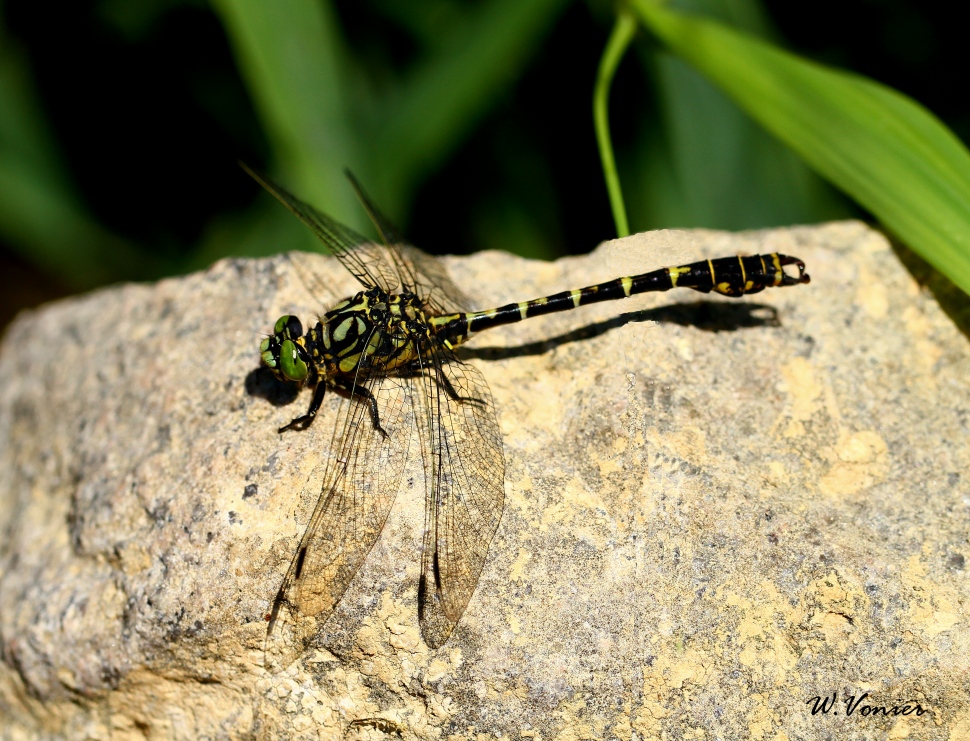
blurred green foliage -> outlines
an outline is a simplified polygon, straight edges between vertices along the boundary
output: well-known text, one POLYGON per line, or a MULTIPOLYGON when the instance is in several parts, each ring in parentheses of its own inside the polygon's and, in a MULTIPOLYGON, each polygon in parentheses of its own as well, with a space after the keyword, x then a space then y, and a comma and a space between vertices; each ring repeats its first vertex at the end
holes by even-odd
MULTIPOLYGON (((378 202, 426 250, 456 252, 497 247, 540 258, 587 250, 616 233, 597 152, 590 107, 599 59, 616 16, 612 2, 552 0, 278 0, 213 0, 84 0, 55 12, 24 0, 7 0, 0 8, 0 241, 7 252, 73 291, 125 279, 143 279, 200 268, 220 257, 318 247, 294 219, 263 196, 235 164, 238 158, 269 171, 304 198, 354 227, 368 228, 340 171, 351 167, 378 202)), ((627 6, 639 29, 616 72, 609 101, 616 169, 632 231, 666 227, 752 228, 821 221, 863 213, 816 173, 854 198, 965 289, 969 289, 970 161, 962 144, 922 108, 882 87, 805 62, 777 48, 784 44, 760 0, 683 0, 673 14, 650 0, 636 0, 627 6)))

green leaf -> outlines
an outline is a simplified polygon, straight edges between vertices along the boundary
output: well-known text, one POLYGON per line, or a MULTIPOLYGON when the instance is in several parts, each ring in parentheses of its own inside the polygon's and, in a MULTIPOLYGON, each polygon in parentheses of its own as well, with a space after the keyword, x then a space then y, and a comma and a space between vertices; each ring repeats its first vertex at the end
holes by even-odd
POLYGON ((793 149, 818 172, 874 214, 888 228, 966 292, 970 293, 970 152, 932 113, 902 94, 860 76, 831 69, 805 60, 715 22, 666 10, 650 0, 633 0, 631 7, 642 21, 676 54, 686 60, 731 97, 748 114, 793 149))

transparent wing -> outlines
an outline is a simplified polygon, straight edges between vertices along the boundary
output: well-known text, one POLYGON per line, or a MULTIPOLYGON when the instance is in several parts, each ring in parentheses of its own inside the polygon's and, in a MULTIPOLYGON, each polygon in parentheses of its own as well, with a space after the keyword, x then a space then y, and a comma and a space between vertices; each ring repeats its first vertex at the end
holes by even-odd
POLYGON ((297 252, 288 252, 282 257, 292 268, 291 274, 296 277, 305 289, 310 297, 322 307, 328 307, 347 297, 348 291, 335 291, 334 278, 324 275, 320 269, 320 264, 316 261, 324 256, 319 253, 297 252))
POLYGON ((399 293, 402 277, 396 265, 392 265, 385 254, 384 247, 364 237, 301 200, 266 176, 257 173, 244 164, 240 163, 244 170, 249 174, 303 222, 365 287, 379 287, 389 293, 399 293))
POLYGON ((476 587, 493 537, 499 525, 504 501, 504 455, 494 404, 486 382, 478 370, 459 360, 444 347, 432 347, 422 377, 426 390, 419 426, 426 469, 426 525, 419 594, 419 612, 422 634, 427 644, 434 649, 444 643, 461 617, 476 587))
POLYGON ((375 428, 367 401, 358 397, 343 401, 341 422, 336 427, 333 452, 327 463, 319 499, 274 602, 268 628, 265 654, 267 667, 276 672, 285 668, 299 655, 308 639, 330 615, 382 531, 398 489, 407 457, 413 423, 409 379, 384 375, 384 368, 376 368, 361 386, 373 395, 385 435, 375 428))
POLYGON ((415 292, 430 309, 430 313, 437 315, 471 311, 476 308, 474 303, 452 280, 445 267, 439 259, 409 244, 402 244, 401 249, 406 258, 410 260, 415 270, 415 292))
POLYGON ((441 262, 434 257, 409 244, 395 227, 370 199, 357 179, 348 169, 345 174, 388 250, 389 256, 400 276, 402 286, 414 292, 437 315, 471 310, 471 303, 468 298, 451 279, 441 262))

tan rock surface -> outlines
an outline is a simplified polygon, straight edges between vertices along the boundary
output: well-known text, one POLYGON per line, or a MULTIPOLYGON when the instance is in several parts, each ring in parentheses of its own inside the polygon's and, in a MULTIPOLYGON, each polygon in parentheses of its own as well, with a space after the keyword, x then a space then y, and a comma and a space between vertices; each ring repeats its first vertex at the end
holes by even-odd
POLYGON ((386 530, 313 647, 279 675, 263 670, 264 619, 315 499, 302 485, 329 442, 337 401, 331 396, 310 432, 279 435, 275 429, 304 411, 307 394, 286 405, 255 373, 258 341, 283 311, 307 316, 357 289, 352 278, 332 259, 315 263, 330 295, 313 297, 285 259, 222 261, 204 273, 145 286, 115 287, 25 314, 9 329, 0 352, 0 735, 4 738, 491 738, 960 739, 970 732, 970 568, 970 346, 929 292, 918 286, 880 235, 856 222, 738 235, 708 232, 638 236, 583 257, 544 265, 494 253, 448 261, 453 278, 485 307, 645 270, 665 260, 775 250, 806 260, 813 283, 733 301, 679 291, 612 302, 494 330, 473 340, 465 356, 484 372, 494 393, 506 447, 506 506, 479 587, 449 643, 432 652, 420 640, 415 597, 424 500, 417 446, 386 530), (845 696, 866 693, 862 706, 920 703, 923 715, 846 715, 845 696), (811 715, 810 697, 839 697, 834 712, 811 715))

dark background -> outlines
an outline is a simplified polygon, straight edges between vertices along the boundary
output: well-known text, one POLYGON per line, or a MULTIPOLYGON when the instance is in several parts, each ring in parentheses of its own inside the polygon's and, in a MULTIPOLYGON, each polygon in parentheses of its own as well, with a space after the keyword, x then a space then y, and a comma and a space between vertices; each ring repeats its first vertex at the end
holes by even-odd
MULTIPOLYGON (((260 190, 235 164, 241 159, 272 171, 272 152, 236 64, 219 17, 205 4, 188 0, 84 0, 52 6, 25 0, 5 0, 0 7, 0 27, 25 63, 53 146, 52 151, 94 222, 177 268, 191 255, 213 221, 247 212, 260 190)), ((546 258, 585 251, 615 234, 592 129, 590 101, 598 62, 612 22, 609 6, 575 1, 556 20, 515 79, 438 169, 413 186, 409 212, 397 215, 413 242, 432 252, 466 252, 494 246, 546 258)), ((916 99, 941 117, 965 142, 970 134, 970 101, 962 84, 966 28, 958 3, 897 0, 817 0, 811 3, 769 0, 762 5, 773 40, 809 57, 867 75, 916 99)), ((658 52, 644 33, 621 67, 611 93, 611 124, 618 160, 636 161, 638 141, 666 136, 650 60, 658 52)), ((340 2, 335 4, 347 41, 370 74, 407 65, 416 51, 407 31, 371 2, 340 2)), ((78 290, 78 286, 37 264, 29 249, 8 234, 0 239, 0 271, 4 275, 0 325, 5 325, 17 310, 78 290)), ((631 185, 626 198, 633 228, 674 227, 751 228, 779 225, 792 216, 766 211, 732 220, 657 205, 631 185)), ((801 212, 794 218, 809 221, 864 213, 834 194, 827 207, 801 212)))

